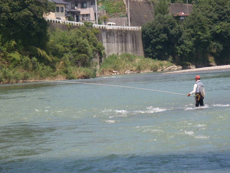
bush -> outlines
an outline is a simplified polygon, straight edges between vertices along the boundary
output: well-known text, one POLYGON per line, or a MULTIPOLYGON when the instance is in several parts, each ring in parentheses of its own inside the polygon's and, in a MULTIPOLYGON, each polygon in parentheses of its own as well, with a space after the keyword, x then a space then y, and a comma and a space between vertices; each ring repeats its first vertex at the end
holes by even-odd
POLYGON ((105 59, 105 60, 101 65, 101 67, 99 73, 103 75, 111 75, 111 72, 116 71, 117 71, 121 74, 124 74, 127 70, 131 71, 140 72, 147 72, 156 71, 160 68, 162 69, 171 65, 172 65, 172 63, 165 61, 161 61, 155 60, 148 58, 140 57, 126 53, 119 56, 120 55, 112 55, 105 59))

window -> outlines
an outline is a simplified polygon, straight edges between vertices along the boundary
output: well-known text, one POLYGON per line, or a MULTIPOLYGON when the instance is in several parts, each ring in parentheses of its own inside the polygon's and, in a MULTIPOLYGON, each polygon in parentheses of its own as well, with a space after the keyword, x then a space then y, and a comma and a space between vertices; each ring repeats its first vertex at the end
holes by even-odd
POLYGON ((95 2, 91 2, 92 7, 94 4, 95 6, 95 2))
POLYGON ((87 8, 87 3, 86 2, 82 2, 81 4, 81 8, 87 8))
POLYGON ((71 4, 71 8, 74 9, 75 7, 75 3, 72 2, 71 4))
POLYGON ((56 12, 59 12, 59 7, 56 7, 56 12))
POLYGON ((75 7, 78 7, 78 2, 75 2, 75 7))
POLYGON ((90 21, 90 15, 88 14, 83 14, 82 17, 82 21, 90 21))
POLYGON ((61 7, 61 11, 63 14, 64 10, 64 7, 61 7))

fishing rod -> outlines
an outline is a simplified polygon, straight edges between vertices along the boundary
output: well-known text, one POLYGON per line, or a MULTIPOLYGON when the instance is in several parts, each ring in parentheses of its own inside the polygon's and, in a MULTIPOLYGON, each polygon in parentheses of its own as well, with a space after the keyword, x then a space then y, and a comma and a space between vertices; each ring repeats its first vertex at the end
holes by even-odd
POLYGON ((114 85, 107 84, 95 83, 79 82, 74 82, 62 81, 58 81, 58 83, 62 83, 77 84, 81 84, 90 85, 105 86, 116 87, 123 88, 132 89, 143 90, 150 91, 159 92, 171 94, 177 95, 188 96, 185 94, 179 93, 167 91, 152 89, 145 88, 131 87, 128 86, 114 85))
POLYGON ((185 96, 188 96, 185 94, 179 93, 167 91, 153 89, 143 88, 133 87, 118 85, 103 84, 99 83, 94 83, 82 82, 78 82, 74 81, 76 82, 62 81, 52 81, 36 80, 24 80, 27 82, 50 82, 61 83, 76 84, 94 85, 100 86, 104 86, 117 87, 122 88, 133 89, 142 90, 149 91, 158 92, 170 94, 185 96))

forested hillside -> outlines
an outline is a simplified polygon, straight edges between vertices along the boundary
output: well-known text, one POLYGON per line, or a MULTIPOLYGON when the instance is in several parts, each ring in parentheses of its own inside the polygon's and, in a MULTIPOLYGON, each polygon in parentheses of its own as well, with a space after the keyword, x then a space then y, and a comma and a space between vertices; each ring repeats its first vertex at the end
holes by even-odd
POLYGON ((104 48, 101 42, 98 41, 96 35, 99 30, 89 27, 83 26, 77 29, 66 31, 57 30, 53 31, 49 31, 48 24, 43 17, 44 12, 52 11, 54 9, 54 5, 47 0, 39 1, 35 0, 27 1, 15 0, 11 1, 7 0, 1 0, 0 3, 0 77, 0 83, 6 83, 17 82, 21 80, 34 80, 58 78, 63 79, 96 77, 96 73, 95 66, 92 61, 94 56, 103 57, 104 55, 104 48))
POLYGON ((176 20, 173 16, 169 15, 167 5, 167 0, 163 0, 156 4, 155 11, 156 16, 154 21, 143 26, 143 39, 145 55, 154 59, 169 60, 175 63, 183 65, 195 64, 197 67, 206 66, 217 64, 230 64, 230 17, 229 19, 230 11, 230 1, 222 0, 197 0, 197 4, 194 4, 193 9, 193 13, 182 22, 176 20))

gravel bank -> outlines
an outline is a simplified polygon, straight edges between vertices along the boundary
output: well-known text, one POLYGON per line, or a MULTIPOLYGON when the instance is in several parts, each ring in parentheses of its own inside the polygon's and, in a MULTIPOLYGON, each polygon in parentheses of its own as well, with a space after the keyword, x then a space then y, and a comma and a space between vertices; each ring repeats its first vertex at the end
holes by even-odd
POLYGON ((167 74, 170 73, 182 73, 191 72, 204 71, 219 70, 221 70, 230 69, 230 65, 224 65, 222 66, 218 66, 206 67, 200 68, 190 69, 182 70, 174 71, 166 72, 167 74))

